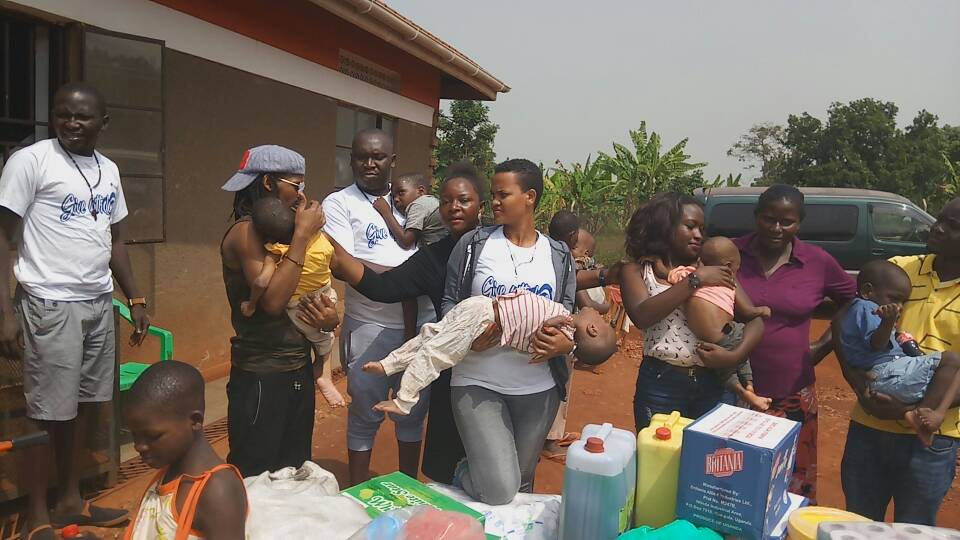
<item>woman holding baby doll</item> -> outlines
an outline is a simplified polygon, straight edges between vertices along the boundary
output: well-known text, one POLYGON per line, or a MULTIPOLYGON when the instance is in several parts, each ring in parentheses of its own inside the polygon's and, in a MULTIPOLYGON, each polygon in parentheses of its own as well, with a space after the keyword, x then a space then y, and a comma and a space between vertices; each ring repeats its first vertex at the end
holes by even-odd
MULTIPOLYGON (((622 268, 620 278, 624 306, 634 324, 644 331, 644 357, 639 370, 634 401, 635 422, 638 430, 648 426, 654 414, 678 411, 687 418, 698 418, 723 400, 729 401, 733 398, 724 392, 725 373, 742 363, 762 336, 763 324, 757 313, 741 314, 741 318, 751 318, 729 349, 718 343, 732 326, 732 313, 725 322, 713 330, 722 336, 697 336, 688 323, 686 311, 688 301, 701 289, 722 287, 731 291, 725 295, 733 305, 736 287, 732 265, 720 257, 715 265, 698 265, 704 240, 704 213, 699 201, 689 196, 669 192, 656 195, 637 209, 630 220, 627 231, 626 252, 632 261, 622 268), (683 278, 677 275, 679 270, 689 266, 684 273, 683 278)), ((755 310, 740 297, 736 305, 755 310)), ((715 322, 722 322, 723 313, 711 317, 715 322)))
POLYGON ((735 239, 742 261, 737 277, 742 287, 757 304, 771 307, 772 316, 767 320, 763 338, 750 355, 756 394, 773 399, 766 413, 801 422, 796 464, 790 490, 814 500, 816 495, 817 398, 815 388, 814 366, 830 351, 830 333, 810 344, 810 325, 815 310, 826 297, 841 305, 848 303, 856 295, 856 283, 831 256, 821 249, 796 238, 804 216, 804 196, 796 187, 779 184, 770 187, 759 197, 755 210, 757 232, 735 239))

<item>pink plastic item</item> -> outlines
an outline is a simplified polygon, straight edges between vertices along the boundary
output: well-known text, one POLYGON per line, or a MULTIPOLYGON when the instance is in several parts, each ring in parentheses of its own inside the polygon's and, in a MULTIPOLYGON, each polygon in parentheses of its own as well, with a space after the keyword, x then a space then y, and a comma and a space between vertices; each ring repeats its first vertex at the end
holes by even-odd
POLYGON ((455 512, 441 511, 431 508, 427 508, 411 517, 403 527, 401 538, 405 540, 486 540, 481 524, 475 519, 469 516, 455 512))

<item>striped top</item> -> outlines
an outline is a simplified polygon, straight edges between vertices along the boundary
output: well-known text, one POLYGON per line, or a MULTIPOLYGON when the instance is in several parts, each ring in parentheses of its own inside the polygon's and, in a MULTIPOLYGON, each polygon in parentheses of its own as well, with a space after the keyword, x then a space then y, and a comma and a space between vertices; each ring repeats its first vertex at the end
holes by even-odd
MULTIPOLYGON (((532 352, 530 344, 531 338, 543 325, 549 319, 556 316, 569 316, 570 312, 560 304, 524 289, 512 293, 501 295, 496 298, 502 333, 500 345, 523 351, 532 352)), ((565 325, 560 328, 568 338, 573 339, 574 329, 572 325, 565 325)))

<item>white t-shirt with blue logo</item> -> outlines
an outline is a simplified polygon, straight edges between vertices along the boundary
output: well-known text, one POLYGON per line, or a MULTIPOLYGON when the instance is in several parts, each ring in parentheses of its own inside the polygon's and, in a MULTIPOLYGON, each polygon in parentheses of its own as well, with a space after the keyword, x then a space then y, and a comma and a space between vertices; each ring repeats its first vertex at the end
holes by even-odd
POLYGON ((111 226, 125 218, 128 214, 117 165, 97 151, 96 158, 72 154, 76 166, 56 139, 48 139, 19 150, 10 157, 0 176, 0 204, 22 217, 22 233, 14 269, 17 280, 28 294, 50 300, 71 301, 91 300, 114 290, 112 275, 109 265, 112 248, 111 226), (93 198, 88 187, 77 167, 82 171, 93 190, 93 198), (96 210, 96 219, 92 216, 91 207, 96 210))
MULTIPOLYGON (((493 298, 522 288, 544 297, 556 300, 557 285, 550 244, 546 237, 538 233, 537 243, 533 247, 523 248, 515 245, 506 239, 501 228, 493 232, 484 245, 476 264, 471 294, 493 298)), ((527 395, 545 391, 554 387, 555 383, 547 362, 530 364, 530 354, 507 347, 494 347, 482 352, 470 352, 462 362, 453 368, 451 386, 479 386, 506 395, 527 395)))
MULTIPOLYGON (((322 204, 326 220, 324 231, 352 255, 361 260, 388 267, 396 267, 416 252, 416 248, 405 250, 398 245, 391 235, 383 218, 373 207, 372 203, 377 197, 366 194, 355 184, 326 196, 322 204)), ((360 322, 374 323, 387 328, 403 329, 401 303, 385 304, 370 300, 350 287, 346 287, 344 302, 346 315, 360 322)), ((428 297, 422 295, 419 299, 419 324, 433 321, 436 312, 428 297)), ((393 215, 402 226, 405 219, 394 207, 393 215)))

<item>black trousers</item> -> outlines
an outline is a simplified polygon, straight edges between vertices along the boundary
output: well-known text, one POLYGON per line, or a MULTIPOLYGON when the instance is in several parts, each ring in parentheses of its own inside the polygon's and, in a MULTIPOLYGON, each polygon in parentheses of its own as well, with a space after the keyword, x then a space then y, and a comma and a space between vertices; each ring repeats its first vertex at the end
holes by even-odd
POLYGON ((244 477, 255 476, 267 471, 274 471, 288 466, 299 467, 312 457, 312 436, 314 421, 315 395, 311 364, 294 371, 274 373, 255 373, 232 367, 227 387, 228 409, 228 434, 230 450, 227 461, 237 467, 244 477))

